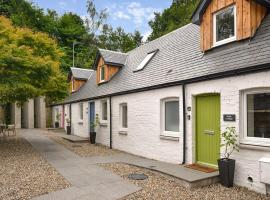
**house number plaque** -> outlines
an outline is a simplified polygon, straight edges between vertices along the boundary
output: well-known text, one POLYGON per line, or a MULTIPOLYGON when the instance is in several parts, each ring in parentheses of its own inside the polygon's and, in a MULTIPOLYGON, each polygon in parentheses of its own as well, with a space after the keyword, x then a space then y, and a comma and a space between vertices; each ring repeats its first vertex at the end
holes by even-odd
POLYGON ((236 115, 234 114, 224 114, 223 116, 223 120, 227 122, 235 122, 236 120, 236 115))

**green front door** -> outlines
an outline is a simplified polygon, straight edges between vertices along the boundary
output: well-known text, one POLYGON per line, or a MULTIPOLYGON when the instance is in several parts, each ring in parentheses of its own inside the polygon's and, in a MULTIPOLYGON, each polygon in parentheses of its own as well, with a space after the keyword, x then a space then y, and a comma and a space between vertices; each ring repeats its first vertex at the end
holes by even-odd
POLYGON ((205 164, 211 166, 217 166, 217 160, 220 156, 220 96, 216 94, 210 94, 206 95, 196 96, 196 150, 197 162, 200 164, 205 164))

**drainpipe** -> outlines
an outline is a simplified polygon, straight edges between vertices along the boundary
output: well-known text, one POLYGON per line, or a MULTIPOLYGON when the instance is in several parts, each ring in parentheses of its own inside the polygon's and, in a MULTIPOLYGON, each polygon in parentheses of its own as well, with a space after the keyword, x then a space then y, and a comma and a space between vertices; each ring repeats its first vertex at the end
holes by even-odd
POLYGON ((72 128, 72 104, 70 104, 69 107, 69 112, 70 126, 70 132, 72 130, 71 126, 72 128))
POLYGON ((185 84, 182 85, 182 89, 183 105, 183 159, 182 164, 185 164, 186 160, 186 88, 185 90, 186 86, 185 84))
POLYGON ((109 107, 110 111, 110 149, 112 149, 112 106, 111 99, 112 99, 110 95, 109 100, 109 105, 110 109, 109 107))

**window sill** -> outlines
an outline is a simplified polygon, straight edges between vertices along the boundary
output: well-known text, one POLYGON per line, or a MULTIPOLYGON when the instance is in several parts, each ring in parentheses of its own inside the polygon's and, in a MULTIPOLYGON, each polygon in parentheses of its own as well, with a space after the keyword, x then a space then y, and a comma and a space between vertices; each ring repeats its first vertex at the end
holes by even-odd
POLYGON ((234 37, 227 39, 217 42, 214 42, 213 48, 221 46, 229 43, 234 42, 237 40, 235 35, 234 37))
POLYGON ((78 123, 79 125, 83 125, 83 121, 79 121, 78 123))
POLYGON ((118 132, 120 136, 121 135, 127 136, 128 134, 128 132, 126 131, 120 131, 118 132))
POLYGON ((247 138, 249 139, 244 139, 240 140, 240 144, 243 148, 243 146, 258 147, 265 147, 269 148, 270 146, 270 139, 263 139, 257 138, 259 139, 255 138, 247 138))
POLYGON ((169 136, 160 135, 160 139, 163 140, 177 141, 179 141, 179 137, 175 137, 169 136))
POLYGON ((254 150, 257 151, 255 150, 260 151, 270 151, 270 147, 268 146, 261 146, 250 144, 241 144, 239 145, 240 149, 254 150))
POLYGON ((97 84, 100 85, 101 85, 108 82, 109 81, 103 80, 105 81, 101 81, 97 84))
POLYGON ((108 125, 108 123, 106 122, 101 122, 98 124, 102 127, 107 127, 108 125))
POLYGON ((167 131, 163 131, 160 135, 164 137, 179 138, 180 134, 180 132, 173 132, 167 131))

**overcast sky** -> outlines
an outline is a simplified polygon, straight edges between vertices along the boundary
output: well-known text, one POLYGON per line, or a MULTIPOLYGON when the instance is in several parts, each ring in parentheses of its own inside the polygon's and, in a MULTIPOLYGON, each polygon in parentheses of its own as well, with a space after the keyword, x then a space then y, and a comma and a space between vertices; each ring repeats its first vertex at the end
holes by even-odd
MULTIPOLYGON (((98 10, 102 9, 107 8, 109 13, 109 17, 108 21, 113 27, 122 26, 126 32, 133 32, 138 29, 145 37, 151 33, 151 29, 148 25, 148 21, 154 18, 154 12, 159 12, 171 5, 171 0, 135 0, 131 1, 127 0, 95 0, 95 4, 98 10)), ((46 9, 48 8, 56 10, 58 13, 62 14, 65 12, 74 12, 81 16, 86 16, 86 0, 31 0, 40 7, 46 9)))

